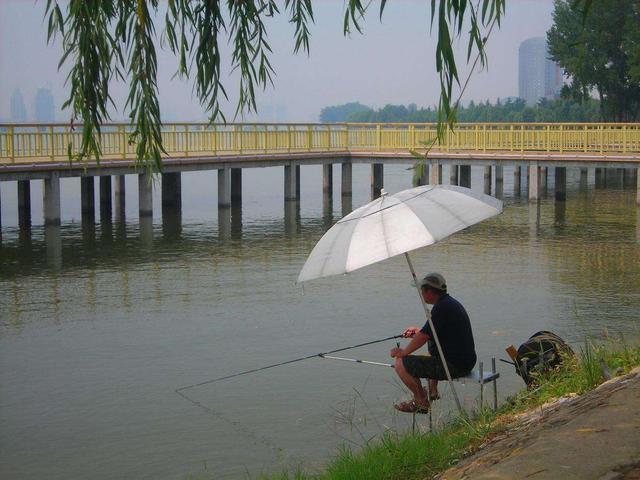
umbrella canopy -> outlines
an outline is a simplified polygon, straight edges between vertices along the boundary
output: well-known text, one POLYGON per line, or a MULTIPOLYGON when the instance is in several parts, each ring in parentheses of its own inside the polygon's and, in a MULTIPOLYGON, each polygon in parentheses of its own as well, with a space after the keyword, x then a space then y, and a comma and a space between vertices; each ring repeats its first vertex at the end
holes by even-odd
POLYGON ((501 213, 502 202, 493 197, 474 192, 470 189, 458 186, 440 185, 434 186, 428 185, 402 191, 393 195, 385 195, 357 209, 337 222, 318 242, 309 256, 300 273, 297 281, 302 282, 332 275, 348 273, 363 267, 415 249, 433 244, 460 230, 501 213))

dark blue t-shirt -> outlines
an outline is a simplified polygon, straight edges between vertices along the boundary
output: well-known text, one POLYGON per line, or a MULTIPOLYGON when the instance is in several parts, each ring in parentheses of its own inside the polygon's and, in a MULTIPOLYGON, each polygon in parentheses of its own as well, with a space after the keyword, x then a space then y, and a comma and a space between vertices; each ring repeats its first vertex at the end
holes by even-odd
MULTIPOLYGON (((442 347, 443 353, 447 361, 462 370, 471 370, 476 362, 475 346, 469 318, 467 312, 459 302, 449 295, 445 293, 433 307, 431 313, 432 320, 442 347)), ((431 355, 438 357, 439 356, 428 321, 420 331, 429 336, 428 348, 431 355)))

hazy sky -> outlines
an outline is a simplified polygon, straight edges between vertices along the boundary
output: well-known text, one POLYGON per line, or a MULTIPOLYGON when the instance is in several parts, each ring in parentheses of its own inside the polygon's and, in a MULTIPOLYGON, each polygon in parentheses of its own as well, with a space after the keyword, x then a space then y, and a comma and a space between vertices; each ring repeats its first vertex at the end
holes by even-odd
MULTIPOLYGON (((342 33, 344 0, 314 0, 315 23, 312 27, 311 55, 293 55, 293 27, 283 15, 269 22, 269 38, 274 52, 272 63, 276 71, 275 87, 259 93, 260 120, 274 120, 273 111, 280 110, 280 121, 316 121, 322 107, 355 100, 377 108, 389 103, 402 104, 416 103, 421 107, 437 103, 439 87, 434 61, 435 39, 429 32, 429 0, 393 0, 388 2, 382 22, 378 18, 378 1, 374 0, 365 23, 364 35, 356 34, 346 39, 342 33)), ((65 73, 56 71, 61 49, 59 44, 46 46, 46 23, 43 19, 45 0, 0 0, 0 119, 7 119, 10 114, 9 100, 14 88, 21 88, 29 116, 34 116, 33 100, 38 87, 52 88, 56 109, 60 108, 66 94, 64 83, 65 73)), ((489 69, 473 76, 464 98, 465 102, 517 95, 518 49, 520 42, 529 37, 542 36, 552 24, 553 0, 507 0, 507 11, 500 30, 494 31, 488 45, 489 69)), ((161 109, 164 117, 172 119, 193 120, 205 118, 193 94, 191 83, 171 78, 175 70, 175 58, 168 52, 159 52, 159 82, 161 109)), ((238 93, 232 77, 225 83, 231 99, 224 111, 233 113, 238 93)), ((464 62, 467 38, 463 38, 458 47, 460 61, 464 62)), ((114 85, 115 99, 122 98, 126 89, 121 85, 114 85)), ((228 76, 230 55, 227 51, 224 76, 228 76)), ((68 113, 58 113, 57 120, 68 120, 68 113)))

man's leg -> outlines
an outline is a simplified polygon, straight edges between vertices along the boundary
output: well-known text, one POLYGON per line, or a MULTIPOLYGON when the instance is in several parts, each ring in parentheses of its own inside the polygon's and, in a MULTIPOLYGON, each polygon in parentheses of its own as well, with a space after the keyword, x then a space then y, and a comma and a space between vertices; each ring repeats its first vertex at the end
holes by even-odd
POLYGON ((405 370, 402 358, 396 358, 395 363, 395 370, 402 381, 409 389, 412 393, 417 404, 421 406, 428 406, 428 401, 426 397, 425 390, 423 389, 419 378, 414 377, 405 370))

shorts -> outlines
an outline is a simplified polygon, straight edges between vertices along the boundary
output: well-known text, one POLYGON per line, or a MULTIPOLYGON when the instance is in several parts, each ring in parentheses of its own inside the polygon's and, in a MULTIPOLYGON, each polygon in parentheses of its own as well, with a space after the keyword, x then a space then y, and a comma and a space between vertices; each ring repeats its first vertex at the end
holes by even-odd
MULTIPOLYGON (((408 355, 402 359, 405 370, 412 376, 418 378, 426 378, 438 380, 447 380, 446 372, 439 357, 420 355, 408 355)), ((457 378, 466 376, 472 369, 461 369, 447 361, 447 365, 452 378, 457 378)))

